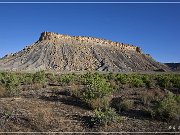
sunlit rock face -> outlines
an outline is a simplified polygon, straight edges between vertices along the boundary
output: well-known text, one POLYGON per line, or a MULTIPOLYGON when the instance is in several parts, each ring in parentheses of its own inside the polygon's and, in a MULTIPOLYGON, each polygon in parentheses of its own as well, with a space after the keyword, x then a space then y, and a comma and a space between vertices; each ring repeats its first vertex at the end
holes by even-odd
POLYGON ((72 36, 54 33, 52 32, 43 32, 40 36, 39 40, 33 44, 24 48, 23 50, 14 54, 7 55, 0 60, 0 70, 25 71, 34 71, 43 70, 60 72, 69 71, 97 71, 120 72, 145 71, 154 71, 159 69, 163 69, 165 71, 169 71, 169 68, 165 65, 161 63, 157 62, 149 55, 143 54, 140 47, 136 46, 112 41, 103 39, 90 37, 80 36, 72 36))

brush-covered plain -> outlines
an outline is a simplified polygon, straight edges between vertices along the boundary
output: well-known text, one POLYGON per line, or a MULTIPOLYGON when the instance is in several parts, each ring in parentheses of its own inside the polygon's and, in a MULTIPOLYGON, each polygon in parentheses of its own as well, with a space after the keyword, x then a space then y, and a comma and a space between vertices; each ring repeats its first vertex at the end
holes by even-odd
POLYGON ((145 74, 133 73, 129 74, 103 73, 86 73, 82 74, 76 73, 62 74, 46 73, 42 71, 34 73, 1 72, 0 73, 0 131, 6 132, 13 131, 13 132, 18 131, 36 131, 40 132, 45 131, 57 131, 64 132, 68 131, 72 132, 79 131, 87 132, 92 131, 98 131, 119 132, 123 131, 128 132, 140 131, 144 132, 149 131, 180 131, 179 127, 180 115, 180 74, 171 73, 171 74, 166 73, 154 74, 145 74), (176 127, 171 130, 170 126, 176 127))

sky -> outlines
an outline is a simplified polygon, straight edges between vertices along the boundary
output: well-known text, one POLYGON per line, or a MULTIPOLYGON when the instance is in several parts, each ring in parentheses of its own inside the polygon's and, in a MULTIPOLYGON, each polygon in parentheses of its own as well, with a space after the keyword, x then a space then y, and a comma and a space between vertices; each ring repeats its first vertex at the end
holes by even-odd
MULTIPOLYGON (((97 37, 119 42, 136 45, 142 48, 143 52, 151 55, 156 60, 160 62, 180 62, 180 3, 174 4, 111 4, 41 4, 5 4, 0 3, 0 57, 3 57, 5 54, 12 53, 22 50, 25 46, 30 45, 38 40, 41 32, 45 31, 56 32, 62 34, 97 37)), ((109 1, 107 0, 98 0, 101 1, 109 1)), ((128 0, 132 2, 136 0, 128 0)), ((15 0, 8 0, 11 1, 15 0)))

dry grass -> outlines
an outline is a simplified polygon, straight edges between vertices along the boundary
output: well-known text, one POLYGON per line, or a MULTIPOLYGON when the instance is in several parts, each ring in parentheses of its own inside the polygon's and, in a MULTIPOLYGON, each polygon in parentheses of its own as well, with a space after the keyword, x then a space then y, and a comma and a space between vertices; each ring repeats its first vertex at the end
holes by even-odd
POLYGON ((148 105, 148 107, 151 103, 152 102, 157 102, 161 100, 164 96, 164 92, 163 94, 160 89, 155 89, 151 90, 147 90, 142 92, 141 93, 140 97, 141 95, 141 100, 144 105, 148 105))
POLYGON ((0 85, 0 97, 4 97, 5 96, 7 91, 6 88, 0 85))

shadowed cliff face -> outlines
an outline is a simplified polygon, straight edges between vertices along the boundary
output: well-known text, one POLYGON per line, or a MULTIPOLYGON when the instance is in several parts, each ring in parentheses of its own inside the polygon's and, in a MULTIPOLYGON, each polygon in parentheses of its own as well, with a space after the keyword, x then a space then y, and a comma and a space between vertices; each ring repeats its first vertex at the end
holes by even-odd
POLYGON ((140 48, 132 45, 115 42, 108 40, 90 37, 74 36, 63 35, 50 32, 43 32, 40 37, 38 41, 32 45, 28 46, 21 51, 17 53, 6 56, 0 60, 0 70, 27 71, 35 71, 39 70, 58 71, 60 72, 65 71, 102 71, 119 72, 142 71, 152 71, 160 69, 167 71, 170 69, 163 64, 159 63, 154 60, 148 55, 142 53, 140 48))

